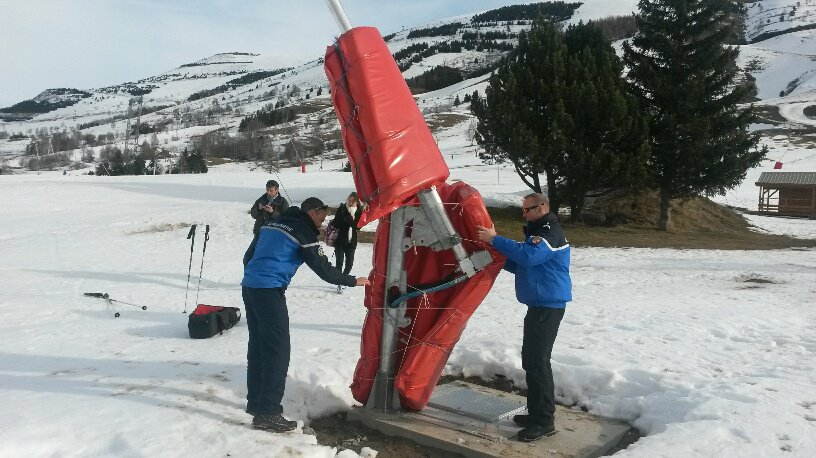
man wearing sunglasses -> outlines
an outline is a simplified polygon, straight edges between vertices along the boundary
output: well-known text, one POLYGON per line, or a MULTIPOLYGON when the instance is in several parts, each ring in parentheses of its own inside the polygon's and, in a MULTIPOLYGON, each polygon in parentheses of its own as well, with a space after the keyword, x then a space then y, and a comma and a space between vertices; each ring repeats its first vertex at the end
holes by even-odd
POLYGON ((519 440, 529 442, 555 433, 554 419, 555 407, 553 376, 550 361, 553 346, 567 302, 571 301, 571 280, 569 275, 570 249, 556 216, 550 212, 549 201, 543 194, 533 193, 524 198, 522 212, 527 223, 524 228, 525 242, 519 242, 497 235, 495 229, 477 226, 479 239, 488 243, 507 257, 504 269, 514 274, 517 300, 528 306, 524 322, 522 361, 528 387, 528 415, 515 415, 513 421, 524 428, 518 433, 519 440))

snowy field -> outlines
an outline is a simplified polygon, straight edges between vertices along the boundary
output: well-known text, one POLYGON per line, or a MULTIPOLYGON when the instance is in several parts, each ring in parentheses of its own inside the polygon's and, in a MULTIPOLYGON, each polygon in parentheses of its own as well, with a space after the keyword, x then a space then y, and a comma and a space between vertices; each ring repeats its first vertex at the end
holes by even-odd
MULTIPOLYGON (((359 353, 359 336, 365 314, 362 289, 349 289, 341 297, 304 266, 287 292, 293 351, 284 401, 285 414, 302 425, 295 433, 278 435, 250 429, 245 407, 246 323, 211 340, 189 340, 183 311, 191 244, 185 238, 190 224, 211 225, 198 303, 241 307, 241 257, 251 238, 252 221, 247 212, 269 178, 281 181, 283 194, 296 204, 313 194, 336 207, 354 187, 350 175, 338 171, 341 161, 327 162, 303 175, 291 169, 271 176, 242 164, 223 165, 197 176, 119 177, 63 176, 59 173, 0 176, 0 363, 0 394, 5 414, 0 419, 0 457, 198 457, 257 456, 356 457, 356 453, 318 445, 307 424, 313 419, 350 408, 354 403, 348 388, 359 353), (145 311, 121 303, 113 310, 104 301, 81 296, 85 292, 108 292, 112 298, 149 307, 145 311)), ((631 457, 814 457, 816 449, 816 250, 738 251, 586 248, 573 250, 574 300, 568 307, 553 354, 558 401, 632 423, 645 437, 617 455, 631 457)), ((473 317, 451 357, 445 373, 490 378, 499 373, 524 387, 520 356, 524 307, 515 301, 512 276, 504 272, 473 317)), ((814 123, 801 113, 813 98, 813 31, 804 31, 743 47, 743 65, 753 60, 761 99, 781 106, 781 114, 793 122, 814 123), (788 97, 776 98, 794 79, 801 83, 788 97)), ((517 204, 528 191, 510 167, 482 164, 467 139, 468 120, 435 135, 454 180, 463 180, 478 188, 489 206, 517 204)), ((758 190, 753 182, 776 161, 784 162, 783 172, 816 170, 816 151, 783 135, 763 140, 769 147, 768 160, 748 173, 743 183, 715 202, 756 210, 758 190)), ((759 231, 816 239, 816 220, 747 216, 759 231)), ((636 9, 637 0, 585 0, 574 21, 627 13, 636 9)), ((485 76, 421 96, 420 108, 432 108, 486 87, 485 76)), ((323 70, 314 61, 275 79, 306 88, 325 84, 323 70)), ((213 80, 176 81, 162 88, 164 96, 186 98, 188 93, 214 86, 213 80)), ((187 309, 195 303, 204 232, 198 232, 187 309)), ((371 267, 371 245, 360 245, 353 274, 366 275, 371 267)), ((812 9, 808 0, 784 23, 756 29, 756 33, 793 24, 812 9)), ((209 128, 182 129, 179 141, 161 135, 162 145, 177 147, 188 137, 209 128)), ((771 0, 762 9, 790 8, 795 2, 771 0)), ((110 111, 127 101, 110 97, 99 104, 110 111)), ((0 155, 12 154, 22 146, 2 141, 0 155)), ((258 57, 248 69, 271 68, 272 64, 258 57)), ((241 107, 249 113, 269 101, 258 101, 241 107)), ((80 104, 62 111, 66 115, 88 108, 80 104)), ((40 122, 39 127, 59 126, 55 120, 40 122)), ((106 123, 93 132, 111 130, 106 123)))
MULTIPOLYGON (((0 457, 336 456, 338 450, 318 445, 308 429, 281 435, 252 430, 244 411, 246 322, 220 336, 204 341, 189 340, 183 312, 190 244, 185 238, 189 224, 211 224, 199 302, 240 308, 241 257, 251 237, 251 219, 246 212, 270 176, 231 164, 201 176, 99 177, 30 174, 0 177, 0 311, 0 390, 5 414, 0 421, 0 457), (146 311, 118 304, 119 319, 103 300, 82 297, 83 292, 107 292, 116 299, 149 307, 146 311)), ((812 457, 816 452, 816 250, 787 250, 755 252, 589 248, 574 250, 572 269, 575 299, 568 308, 553 354, 558 399, 563 403, 584 405, 592 413, 627 420, 647 436, 619 456, 812 457)), ((353 401, 348 387, 357 358, 364 311, 361 289, 351 289, 339 297, 304 266, 288 291, 293 353, 284 402, 285 414, 307 426, 310 419, 351 408, 353 401)), ((524 386, 520 355, 523 307, 515 301, 511 275, 503 272, 483 305, 476 312, 449 361, 447 373, 490 377, 501 374, 524 386)), ((475 184, 491 204, 516 201, 527 192, 510 170, 481 164, 455 135, 439 140, 447 159, 454 148, 460 152, 451 162, 452 178, 475 184)), ((277 176, 294 202, 313 194, 336 206, 353 187, 349 173, 332 172, 333 163, 303 175, 288 170, 277 176)), ((371 245, 360 245, 353 274, 366 275, 371 267, 371 245)), ((194 302, 203 240, 198 232, 188 310, 194 302)), ((803 221, 812 238, 816 221, 803 221)))

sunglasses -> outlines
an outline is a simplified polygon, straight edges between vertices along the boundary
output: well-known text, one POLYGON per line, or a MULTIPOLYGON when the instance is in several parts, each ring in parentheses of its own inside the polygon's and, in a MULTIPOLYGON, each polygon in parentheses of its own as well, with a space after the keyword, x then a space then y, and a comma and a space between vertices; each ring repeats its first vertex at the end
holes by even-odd
POLYGON ((523 207, 522 209, 522 213, 525 215, 536 208, 544 204, 538 204, 530 207, 523 207))

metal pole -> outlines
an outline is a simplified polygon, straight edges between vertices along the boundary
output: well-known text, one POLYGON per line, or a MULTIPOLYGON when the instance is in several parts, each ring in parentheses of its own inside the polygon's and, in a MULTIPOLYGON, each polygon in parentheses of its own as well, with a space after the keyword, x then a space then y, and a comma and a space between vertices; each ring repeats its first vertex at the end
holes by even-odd
POLYGON ((442 242, 442 247, 453 251, 462 272, 469 277, 475 275, 476 270, 467 252, 461 244, 461 240, 448 217, 443 204, 435 186, 428 189, 419 191, 417 195, 422 203, 425 213, 437 238, 442 242))
MULTIPOLYGON (((398 328, 404 324, 406 306, 405 300, 396 308, 389 307, 391 296, 390 292, 396 287, 401 295, 406 293, 406 273, 404 269, 404 260, 403 241, 405 234, 405 225, 408 219, 406 214, 408 209, 402 206, 390 213, 390 224, 387 269, 386 274, 385 292, 383 300, 381 345, 379 368, 366 407, 379 413, 392 413, 400 409, 399 398, 394 388, 394 382, 396 367, 395 353, 398 341, 397 336, 398 328)), ((340 30, 344 33, 353 28, 339 0, 325 0, 340 30)))
POLYGON ((389 233, 388 257, 382 319, 383 317, 380 356, 380 365, 366 407, 375 411, 383 413, 390 413, 399 409, 399 399, 394 389, 395 365, 396 361, 394 355, 397 344, 397 328, 404 322, 405 306, 405 301, 398 308, 389 308, 392 288, 397 287, 400 295, 405 294, 407 289, 405 283, 403 240, 405 235, 406 207, 400 207, 391 213, 389 233))
POLYGON ((338 26, 342 32, 346 32, 352 29, 352 26, 342 6, 338 0, 326 0, 327 3, 338 26))

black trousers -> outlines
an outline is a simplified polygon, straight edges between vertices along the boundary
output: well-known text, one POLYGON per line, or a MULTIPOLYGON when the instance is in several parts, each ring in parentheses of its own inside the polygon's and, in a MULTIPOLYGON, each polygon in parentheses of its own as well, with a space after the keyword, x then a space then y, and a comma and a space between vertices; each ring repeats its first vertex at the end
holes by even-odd
POLYGON ((526 380, 528 388, 528 394, 527 401, 531 424, 544 425, 554 424, 555 405, 554 386, 550 359, 560 323, 564 315, 565 309, 542 307, 529 307, 524 320, 524 330, 522 352, 522 366, 526 373, 526 380))
POLYGON ((290 359, 290 346, 289 319, 284 290, 280 288, 257 288, 243 287, 242 291, 249 334, 247 357, 247 411, 256 414, 282 414, 282 402, 290 359))
POLYGON ((354 256, 356 248, 355 246, 348 247, 344 246, 335 247, 336 268, 342 269, 343 273, 348 275, 351 271, 354 261, 354 256), (345 269, 343 266, 345 259, 345 269))

